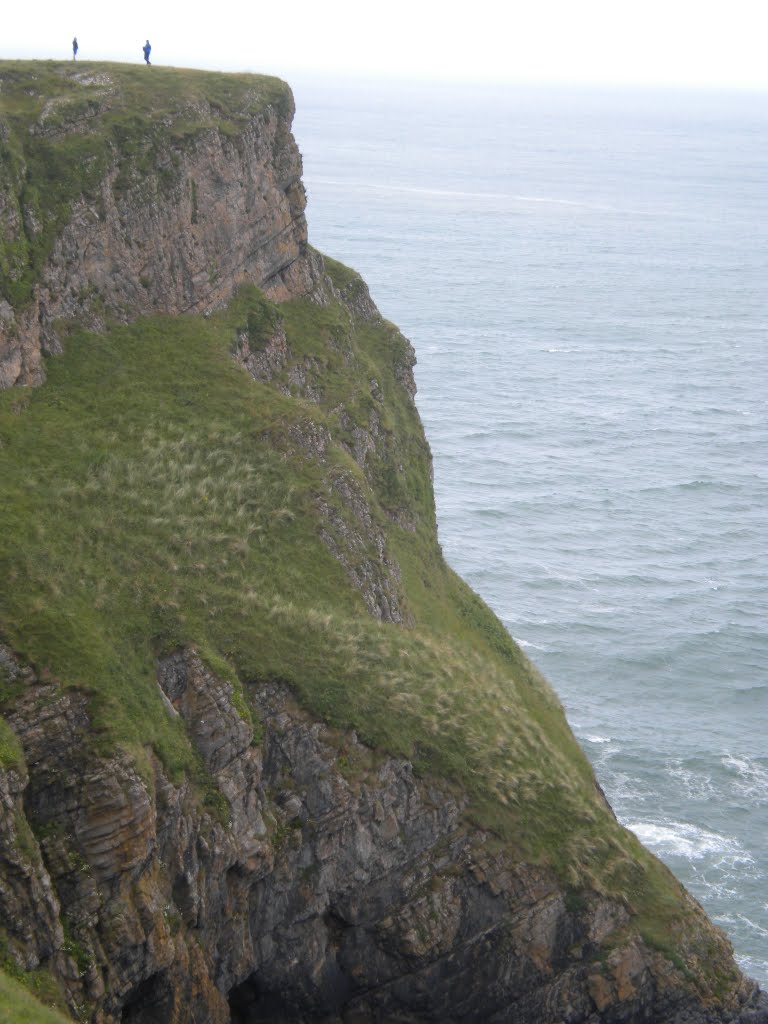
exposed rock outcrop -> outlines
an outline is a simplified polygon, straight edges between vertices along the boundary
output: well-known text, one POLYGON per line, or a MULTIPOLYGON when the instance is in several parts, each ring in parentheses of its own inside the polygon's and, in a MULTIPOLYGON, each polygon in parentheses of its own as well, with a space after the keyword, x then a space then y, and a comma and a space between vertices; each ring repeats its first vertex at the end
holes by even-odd
POLYGON ((408 620, 401 607, 400 584, 400 568, 396 560, 388 553, 384 532, 375 522, 361 487, 350 474, 336 474, 329 482, 329 489, 340 497, 344 512, 323 498, 318 499, 317 508, 324 526, 320 535, 327 548, 342 565, 354 586, 362 595, 368 610, 374 617, 386 621, 401 623, 408 620))
MULTIPOLYGON (((219 122, 219 110, 199 100, 184 106, 141 146, 141 157, 154 146, 151 164, 115 139, 105 140, 106 170, 92 191, 73 200, 66 222, 37 278, 31 298, 22 309, 13 309, 6 300, 0 301, 0 388, 20 384, 37 384, 44 378, 43 355, 61 350, 56 320, 75 320, 98 328, 106 316, 128 321, 149 313, 174 314, 212 310, 228 300, 239 283, 252 281, 277 300, 317 291, 317 257, 308 249, 301 158, 290 130, 294 104, 285 86, 283 103, 251 112, 235 134, 219 122), (173 131, 175 122, 193 122, 201 126, 183 135, 173 131)), ((26 197, 27 171, 23 162, 14 181, 0 183, 0 226, 7 242, 41 233, 26 197)), ((87 124, 90 131, 108 114, 117 86, 107 72, 97 78, 81 75, 79 92, 100 103, 87 124)), ((81 120, 66 120, 45 135, 55 161, 56 144, 85 129, 81 120)), ((29 130, 38 134, 47 121, 47 105, 29 130)), ((245 95, 246 112, 254 97, 245 95)))
POLYGON ((33 832, 28 867, 0 891, 4 920, 16 906, 27 930, 14 935, 14 949, 41 963, 55 954, 66 960, 54 907, 68 924, 69 970, 63 972, 72 1005, 91 1007, 94 1022, 226 1021, 463 1022, 715 1022, 768 1020, 748 982, 725 1007, 705 1009, 682 987, 673 966, 624 930, 628 915, 621 905, 596 895, 575 907, 554 876, 545 869, 516 861, 486 832, 466 826, 464 798, 439 780, 418 779, 409 762, 375 754, 351 733, 338 733, 309 718, 280 683, 257 684, 252 688, 255 728, 236 711, 232 684, 216 677, 192 651, 181 651, 158 662, 158 677, 171 713, 183 718, 209 772, 227 801, 225 819, 206 813, 185 783, 172 784, 155 760, 145 778, 124 757, 82 758, 89 743, 87 714, 79 694, 55 695, 28 671, 12 723, 22 741, 30 776, 15 776, 33 832), (45 895, 34 916, 22 904, 32 891, 45 895))

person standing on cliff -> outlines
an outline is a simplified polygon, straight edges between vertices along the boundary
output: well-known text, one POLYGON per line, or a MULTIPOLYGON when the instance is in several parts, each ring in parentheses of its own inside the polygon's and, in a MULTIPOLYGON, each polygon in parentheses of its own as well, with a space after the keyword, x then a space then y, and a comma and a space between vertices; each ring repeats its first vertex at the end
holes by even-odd
POLYGON ((75 60, 77 56, 78 49, 79 49, 77 37, 74 37, 72 42, 73 60, 75 60))
POLYGON ((143 49, 144 58, 147 65, 150 65, 150 61, 149 59, 151 51, 151 46, 149 40, 147 39, 142 49, 143 49))

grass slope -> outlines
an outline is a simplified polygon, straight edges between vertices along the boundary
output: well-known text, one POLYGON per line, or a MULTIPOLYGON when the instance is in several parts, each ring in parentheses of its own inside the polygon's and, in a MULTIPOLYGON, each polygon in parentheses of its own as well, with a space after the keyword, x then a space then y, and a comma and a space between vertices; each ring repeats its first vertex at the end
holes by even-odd
MULTIPOLYGON (((556 697, 485 605, 443 562, 436 540, 426 444, 416 414, 396 379, 407 345, 391 324, 352 323, 345 306, 316 307, 302 300, 273 308, 256 289, 245 289, 227 310, 209 319, 156 317, 98 335, 72 330, 64 355, 49 362, 47 383, 38 390, 0 393, 0 468, 4 497, 0 513, 0 636, 44 677, 89 693, 93 719, 92 748, 105 754, 120 745, 142 765, 147 748, 155 751, 175 779, 185 772, 197 780, 202 797, 220 809, 222 800, 201 768, 180 721, 165 714, 152 667, 157 653, 194 643, 215 669, 242 685, 245 714, 249 681, 284 679, 315 714, 337 727, 352 727, 377 748, 411 758, 421 772, 445 774, 471 794, 473 816, 526 858, 553 866, 573 891, 588 887, 621 894, 654 944, 671 950, 677 934, 701 928, 701 914, 682 898, 679 885, 604 808, 589 765, 573 738, 556 697), (347 512, 329 482, 339 473, 362 475, 341 442, 367 420, 372 376, 384 395, 383 430, 399 467, 372 465, 371 511, 400 561, 412 627, 376 622, 320 539, 317 496, 347 512), (254 345, 282 316, 294 363, 271 385, 254 382, 231 358, 236 335, 247 330, 254 345), (335 439, 322 463, 304 455, 291 439, 309 423, 326 428, 335 439), (293 365, 314 366, 321 400, 314 402, 282 393, 293 365), (395 508, 408 510, 418 523, 415 531, 397 526, 390 514, 395 508)), ((12 705, 15 687, 0 679, 0 711, 12 705)), ((4 731, 6 760, 17 754, 4 731)))
POLYGON ((72 1019, 64 1012, 61 999, 50 978, 47 985, 42 985, 28 979, 25 985, 11 977, 0 969, 0 1024, 67 1024, 72 1019), (51 999, 55 1006, 44 1005, 51 999), (62 1006, 61 1010, 54 1007, 62 1006))

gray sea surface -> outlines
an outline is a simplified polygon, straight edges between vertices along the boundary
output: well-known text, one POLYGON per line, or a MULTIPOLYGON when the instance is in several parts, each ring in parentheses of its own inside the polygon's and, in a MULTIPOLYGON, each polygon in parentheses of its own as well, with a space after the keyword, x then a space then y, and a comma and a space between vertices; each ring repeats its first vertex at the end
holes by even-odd
POLYGON ((768 96, 751 94, 604 92, 503 86, 467 87, 299 79, 295 133, 304 156, 310 238, 315 246, 362 272, 381 310, 411 338, 417 353, 418 404, 433 453, 440 538, 448 561, 483 596, 554 686, 619 818, 665 861, 731 937, 743 970, 768 985, 768 558, 768 96))

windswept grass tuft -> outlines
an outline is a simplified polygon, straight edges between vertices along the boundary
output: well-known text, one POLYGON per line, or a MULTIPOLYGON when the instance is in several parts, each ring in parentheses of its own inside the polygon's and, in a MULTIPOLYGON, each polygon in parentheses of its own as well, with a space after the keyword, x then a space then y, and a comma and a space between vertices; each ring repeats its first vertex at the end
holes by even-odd
POLYGON ((51 976, 42 971, 34 972, 23 972, 16 970, 13 977, 0 968, 0 1024, 71 1024, 71 1019, 65 1010, 64 1002, 51 976))

